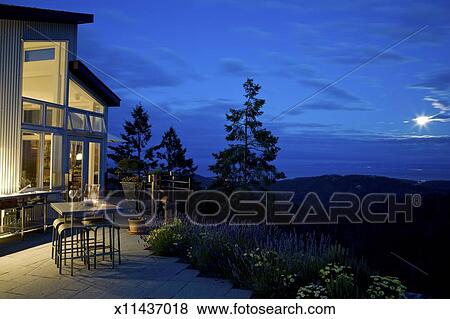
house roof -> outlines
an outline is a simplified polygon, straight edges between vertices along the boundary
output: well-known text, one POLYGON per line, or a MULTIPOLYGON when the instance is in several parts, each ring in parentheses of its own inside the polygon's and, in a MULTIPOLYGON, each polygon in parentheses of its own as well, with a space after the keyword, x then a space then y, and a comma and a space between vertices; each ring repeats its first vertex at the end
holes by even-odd
POLYGON ((80 60, 76 60, 69 63, 69 69, 71 73, 84 84, 107 104, 107 106, 120 106, 121 99, 108 87, 84 64, 80 60))
POLYGON ((18 6, 14 5, 0 4, 0 19, 16 20, 29 21, 33 21, 52 22, 57 23, 78 24, 93 23, 94 19, 94 15, 92 14, 70 12, 30 7, 18 6))

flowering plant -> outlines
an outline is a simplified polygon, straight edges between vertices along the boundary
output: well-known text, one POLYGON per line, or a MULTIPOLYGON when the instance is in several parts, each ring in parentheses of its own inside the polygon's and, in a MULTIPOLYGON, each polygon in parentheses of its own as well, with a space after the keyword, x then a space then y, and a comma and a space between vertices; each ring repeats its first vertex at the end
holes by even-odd
POLYGON ((326 288, 319 284, 314 284, 314 283, 299 288, 297 294, 297 299, 327 299, 328 297, 326 288))
POLYGON ((373 299, 396 299, 405 298, 406 288, 397 277, 385 276, 370 276, 371 282, 367 290, 368 296, 373 299))

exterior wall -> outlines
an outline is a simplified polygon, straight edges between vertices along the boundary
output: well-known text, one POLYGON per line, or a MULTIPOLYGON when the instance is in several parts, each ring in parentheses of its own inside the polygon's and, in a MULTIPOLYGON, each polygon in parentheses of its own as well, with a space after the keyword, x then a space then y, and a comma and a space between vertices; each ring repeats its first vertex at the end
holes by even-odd
POLYGON ((77 25, 62 24, 41 22, 11 21, 13 20, 0 20, 0 194, 8 194, 18 191, 20 174, 21 157, 21 59, 22 40, 40 40, 44 41, 55 40, 69 40, 69 60, 75 59, 77 48, 77 25))

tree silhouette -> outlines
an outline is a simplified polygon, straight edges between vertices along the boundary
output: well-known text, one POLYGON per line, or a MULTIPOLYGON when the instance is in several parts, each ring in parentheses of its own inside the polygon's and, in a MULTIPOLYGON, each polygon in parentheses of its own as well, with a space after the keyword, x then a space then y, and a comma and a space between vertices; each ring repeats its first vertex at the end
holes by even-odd
POLYGON ((212 153, 216 163, 208 168, 216 175, 215 184, 216 187, 231 191, 237 188, 267 185, 273 183, 277 180, 285 177, 284 173, 278 171, 274 165, 270 163, 275 160, 280 149, 277 145, 278 139, 268 130, 263 127, 262 122, 257 119, 263 114, 262 109, 266 101, 257 97, 261 88, 260 85, 254 83, 252 79, 249 79, 243 84, 245 101, 243 107, 239 109, 232 109, 226 114, 226 118, 229 124, 224 125, 227 133, 226 140, 230 142, 227 148, 218 153, 212 153))
POLYGON ((193 158, 186 158, 186 148, 184 148, 181 141, 173 127, 170 127, 163 135, 161 143, 148 151, 149 156, 152 157, 154 152, 156 152, 156 158, 159 160, 158 163, 160 169, 165 172, 174 172, 175 175, 186 177, 192 177, 198 167, 193 165, 193 158))
POLYGON ((147 173, 150 168, 155 168, 155 161, 145 153, 147 149, 147 145, 152 137, 151 128, 149 121, 149 115, 141 104, 135 106, 131 113, 132 119, 124 122, 123 127, 124 131, 121 135, 123 142, 116 146, 112 146, 108 147, 114 152, 107 155, 117 164, 117 170, 121 173, 127 174, 134 173, 141 177, 142 173, 147 173), (144 159, 144 154, 146 155, 144 159))

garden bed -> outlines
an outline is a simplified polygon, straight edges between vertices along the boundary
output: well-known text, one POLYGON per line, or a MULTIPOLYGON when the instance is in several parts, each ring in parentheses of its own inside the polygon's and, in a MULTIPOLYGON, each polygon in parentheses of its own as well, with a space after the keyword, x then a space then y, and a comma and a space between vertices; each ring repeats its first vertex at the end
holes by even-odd
POLYGON ((383 277, 369 267, 363 259, 351 255, 348 250, 336 243, 326 236, 313 234, 298 234, 293 231, 284 231, 275 226, 242 226, 226 225, 211 227, 202 226, 176 220, 173 224, 156 227, 145 238, 148 245, 156 254, 164 256, 176 256, 190 263, 204 274, 218 276, 231 280, 236 287, 252 290, 255 297, 268 298, 404 298, 406 289, 397 278, 387 276, 383 277))

